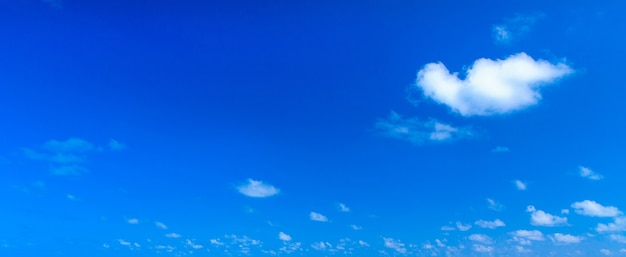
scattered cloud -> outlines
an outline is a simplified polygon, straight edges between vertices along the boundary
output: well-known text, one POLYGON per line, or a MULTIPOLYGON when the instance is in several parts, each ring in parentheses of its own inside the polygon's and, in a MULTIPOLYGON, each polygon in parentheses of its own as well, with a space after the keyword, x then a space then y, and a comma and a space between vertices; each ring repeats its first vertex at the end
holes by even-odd
POLYGON ((511 232, 508 234, 512 237, 513 241, 517 242, 522 245, 530 245, 532 241, 541 241, 545 240, 544 236, 542 232, 538 230, 519 230, 511 232))
POLYGON ((278 236, 281 241, 291 241, 292 239, 293 238, 289 235, 283 232, 279 232, 279 236, 278 236))
MULTIPOLYGON (((166 237, 171 238, 180 238, 181 236, 180 234, 174 233, 169 233, 165 235, 166 237)), ((216 244, 217 242, 210 241, 212 242, 210 243, 216 244)))
POLYGON ((155 226, 158 228, 165 230, 169 229, 168 228, 164 223, 160 222, 156 221, 158 222, 155 222, 155 226))
POLYGON ((316 212, 310 212, 310 216, 309 214, 311 220, 316 221, 323 222, 327 222, 328 220, 328 218, 326 216, 316 212))
POLYGON ((450 226, 442 226, 441 229, 443 231, 451 231, 455 230, 455 228, 450 226))
POLYGON ((473 234, 469 236, 468 239, 474 242, 484 244, 493 244, 494 242, 494 240, 490 237, 484 234, 473 234))
POLYGON ((580 166, 579 169, 579 173, 581 177, 586 178, 592 180, 599 180, 603 179, 603 175, 597 173, 586 167, 580 166))
POLYGON ((345 205, 346 204, 340 203, 338 205, 340 211, 343 212, 349 212, 350 210, 350 208, 345 205))
POLYGON ((479 220, 475 222, 476 225, 480 227, 485 228, 494 229, 500 227, 504 227, 505 225, 505 224, 502 220, 498 219, 491 221, 479 220))
POLYGON ((527 189, 527 184, 524 182, 520 180, 515 180, 514 182, 516 187, 518 190, 522 190, 522 191, 527 189))
POLYGON ((497 153, 503 153, 510 152, 510 149, 508 147, 498 146, 494 148, 490 151, 492 152, 497 153))
POLYGON ((607 249, 601 249, 599 250, 601 254, 603 254, 607 256, 610 256, 611 255, 611 251, 607 249))
POLYGON ((531 225, 538 226, 544 226, 548 227, 559 226, 567 225, 567 218, 554 215, 545 212, 541 210, 537 210, 534 206, 531 205, 527 207, 527 212, 531 212, 531 225))
POLYGON ((280 191, 279 189, 271 185, 264 183, 264 182, 251 179, 248 179, 247 184, 244 184, 237 187, 237 189, 240 193, 249 197, 258 198, 264 198, 273 196, 279 193, 280 191))
POLYGON ((112 151, 120 151, 126 149, 126 145, 114 139, 110 139, 108 145, 109 149, 112 151))
POLYGON ((561 212, 561 214, 569 214, 570 212, 570 210, 568 209, 562 209, 561 212))
POLYGON ((506 19, 503 23, 494 25, 492 27, 492 32, 494 41, 499 44, 508 44, 516 40, 530 32, 533 25, 538 21, 542 19, 545 15, 541 14, 527 15, 523 15, 519 14, 512 18, 506 19))
POLYGON ((614 241, 619 243, 626 244, 626 236, 617 234, 613 234, 609 235, 610 240, 614 241))
POLYGON ((330 243, 326 242, 316 242, 312 244, 311 243, 311 248, 312 248, 319 251, 323 251, 329 248, 332 248, 332 245, 330 243))
POLYGON ((352 224, 351 226, 350 224, 350 228, 352 228, 354 230, 362 230, 362 227, 357 225, 352 224))
POLYGON ((376 124, 376 129, 385 136, 408 141, 416 144, 420 144, 428 142, 440 142, 451 141, 471 137, 473 132, 468 128, 453 127, 452 125, 446 124, 433 119, 426 121, 422 121, 416 118, 405 118, 392 111, 388 118, 379 120, 376 124))
POLYGON ((573 71, 568 65, 562 62, 555 64, 540 59, 536 60, 522 52, 508 57, 503 60, 499 59, 493 60, 485 58, 478 59, 467 71, 465 79, 460 79, 457 73, 450 73, 443 63, 430 63, 418 72, 417 87, 421 89, 425 97, 432 99, 436 102, 447 106, 454 111, 464 116, 504 114, 523 109, 538 103, 541 98, 540 87, 549 84, 573 71))
POLYGON ((492 253, 494 251, 494 247, 490 246, 487 246, 479 244, 474 244, 472 248, 474 251, 484 253, 492 253))
POLYGON ((456 223, 456 228, 457 226, 458 230, 462 231, 466 231, 470 230, 472 226, 469 224, 463 224, 462 222, 458 221, 456 223))
POLYGON ((554 242, 558 243, 571 244, 579 243, 581 242, 583 238, 580 236, 575 236, 568 234, 555 233, 551 238, 554 242))
POLYGON ((488 198, 486 199, 488 203, 488 208, 495 211, 502 211, 504 208, 504 206, 498 202, 491 198, 488 198))
POLYGON ((611 206, 604 206, 594 201, 590 200, 585 200, 580 202, 576 202, 571 205, 575 212, 581 215, 595 217, 616 217, 622 215, 622 212, 618 208, 611 206))
POLYGON ((383 238, 384 242, 384 246, 397 252, 401 254, 406 254, 407 252, 407 248, 404 246, 406 245, 399 240, 398 240, 391 238, 383 238))
POLYGON ((132 219, 128 219, 127 222, 129 224, 138 224, 139 222, 139 220, 135 218, 130 218, 132 219))
POLYGON ((614 221, 614 222, 606 224, 601 223, 597 225, 596 230, 598 232, 602 232, 600 233, 607 232, 622 232, 626 231, 626 217, 616 217, 614 221))

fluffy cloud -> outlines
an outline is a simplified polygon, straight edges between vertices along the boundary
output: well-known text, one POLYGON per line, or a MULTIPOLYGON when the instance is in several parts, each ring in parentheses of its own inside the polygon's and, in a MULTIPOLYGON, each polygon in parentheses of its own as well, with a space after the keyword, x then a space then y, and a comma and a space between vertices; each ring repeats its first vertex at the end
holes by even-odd
POLYGON ((265 183, 261 181, 257 181, 252 179, 248 179, 248 183, 238 186, 237 189, 240 193, 249 197, 259 198, 263 198, 273 196, 280 192, 280 190, 271 185, 265 183))
POLYGON ((282 241, 291 241, 292 239, 293 238, 289 235, 283 232, 280 232, 278 238, 282 241))
POLYGON ((586 167, 580 166, 579 169, 579 173, 581 177, 586 178, 592 180, 600 180, 604 177, 602 175, 597 173, 586 167))
POLYGON ((595 217, 616 217, 621 215, 622 213, 618 208, 611 206, 604 206, 594 201, 590 200, 585 200, 580 202, 576 202, 571 205, 575 212, 581 215, 595 217))
POLYGON ((491 221, 479 220, 475 222, 476 225, 480 227, 485 228, 494 229, 498 227, 504 227, 505 225, 505 224, 502 220, 498 219, 491 221))
POLYGON ((487 246, 478 244, 474 244, 472 248, 474 251, 484 253, 490 253, 494 251, 494 248, 490 246, 487 246))
POLYGON ((527 188, 527 184, 520 180, 515 180, 514 182, 517 189, 520 190, 526 190, 527 188))
POLYGON ((327 222, 328 220, 328 218, 326 216, 316 212, 310 212, 310 216, 309 214, 311 220, 316 221, 323 222, 327 222))
POLYGON ((613 235, 609 235, 609 238, 613 241, 620 243, 626 244, 626 236, 622 235, 612 234, 613 235))
POLYGON ((547 213, 541 210, 536 210, 534 206, 531 205, 527 207, 527 212, 531 212, 531 225, 538 226, 544 226, 551 227, 556 226, 567 225, 567 217, 561 217, 547 213))
POLYGON ((613 223, 603 224, 602 223, 598 224, 596 228, 596 231, 601 232, 621 232, 626 231, 626 217, 616 217, 613 223))
POLYGON ((446 124, 433 119, 426 121, 422 121, 416 118, 405 118, 392 111, 388 118, 379 120, 376 124, 376 128, 385 136, 404 140, 417 144, 428 142, 437 142, 450 141, 470 137, 472 134, 471 130, 467 128, 461 128, 446 124))
POLYGON ((541 97, 539 88, 573 72, 571 68, 564 63, 553 64, 544 60, 536 60, 525 53, 518 53, 503 60, 499 59, 495 60, 483 58, 476 60, 467 71, 464 79, 460 79, 457 73, 450 73, 443 63, 430 63, 418 72, 417 85, 422 91, 425 96, 439 103, 446 105, 454 111, 464 116, 503 114, 522 109, 537 104, 541 97))
POLYGON ((568 234, 555 233, 551 238, 554 242, 561 243, 569 244, 580 243, 583 238, 579 236, 575 236, 568 234))
POLYGON ((515 241, 523 245, 530 245, 532 241, 543 241, 544 237, 542 232, 537 230, 518 230, 516 231, 510 232, 509 234, 513 239, 513 241, 515 241))
POLYGON ((384 246, 388 248, 392 249, 397 252, 401 254, 406 254, 407 252, 407 250, 404 243, 403 243, 399 240, 398 240, 391 238, 383 238, 384 242, 384 246))
POLYGON ((493 244, 494 242, 492 238, 484 234, 473 234, 469 236, 468 239, 475 242, 483 244, 493 244))

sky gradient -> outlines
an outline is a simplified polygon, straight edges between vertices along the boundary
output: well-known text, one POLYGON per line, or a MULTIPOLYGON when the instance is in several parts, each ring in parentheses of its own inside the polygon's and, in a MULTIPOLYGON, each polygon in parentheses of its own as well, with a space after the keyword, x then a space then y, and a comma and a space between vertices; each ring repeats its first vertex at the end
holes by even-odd
POLYGON ((0 256, 13 256, 568 256, 626 256, 626 192, 622 190, 626 176, 626 133, 624 88, 620 79, 626 54, 624 1, 570 1, 566 6, 542 1, 441 2, 399 1, 276 1, 269 3, 250 1, 95 1, 25 0, 0 2, 0 186, 0 256))

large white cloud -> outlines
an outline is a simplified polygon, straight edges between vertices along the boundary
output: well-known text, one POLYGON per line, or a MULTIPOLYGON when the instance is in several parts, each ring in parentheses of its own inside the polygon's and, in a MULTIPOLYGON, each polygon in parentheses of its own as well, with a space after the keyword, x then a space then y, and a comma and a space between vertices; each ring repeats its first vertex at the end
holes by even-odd
POLYGON ((575 210, 575 212, 581 215, 595 217, 616 217, 621 215, 622 213, 618 208, 611 206, 604 206, 594 201, 590 200, 584 200, 584 201, 572 203, 571 207, 575 210))
POLYGON ((238 186, 237 189, 240 193, 245 195, 249 197, 259 198, 263 198, 272 196, 277 194, 281 191, 279 189, 271 185, 264 183, 264 182, 251 179, 248 179, 248 183, 238 186))
POLYGON ((498 59, 494 60, 485 58, 478 59, 467 69, 465 78, 461 79, 458 73, 451 73, 443 63, 429 63, 417 73, 417 86, 421 89, 425 96, 435 101, 446 105, 463 116, 503 114, 522 109, 537 104, 541 97, 539 88, 573 72, 571 68, 563 62, 554 64, 544 60, 536 60, 523 52, 510 56, 504 60, 498 59))

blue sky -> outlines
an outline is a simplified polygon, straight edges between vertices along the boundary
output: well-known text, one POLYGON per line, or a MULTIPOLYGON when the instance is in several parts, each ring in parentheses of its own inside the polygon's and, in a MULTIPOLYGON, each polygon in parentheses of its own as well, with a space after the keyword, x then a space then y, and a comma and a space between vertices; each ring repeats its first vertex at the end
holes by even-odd
POLYGON ((0 2, 0 136, 0 256, 168 256, 626 256, 626 194, 622 189, 626 177, 624 103, 623 68, 626 22, 622 11, 626 5, 619 1, 570 1, 566 6, 538 1, 453 2, 427 3, 416 1, 275 1, 269 4, 251 1, 95 1, 26 0, 0 2))

